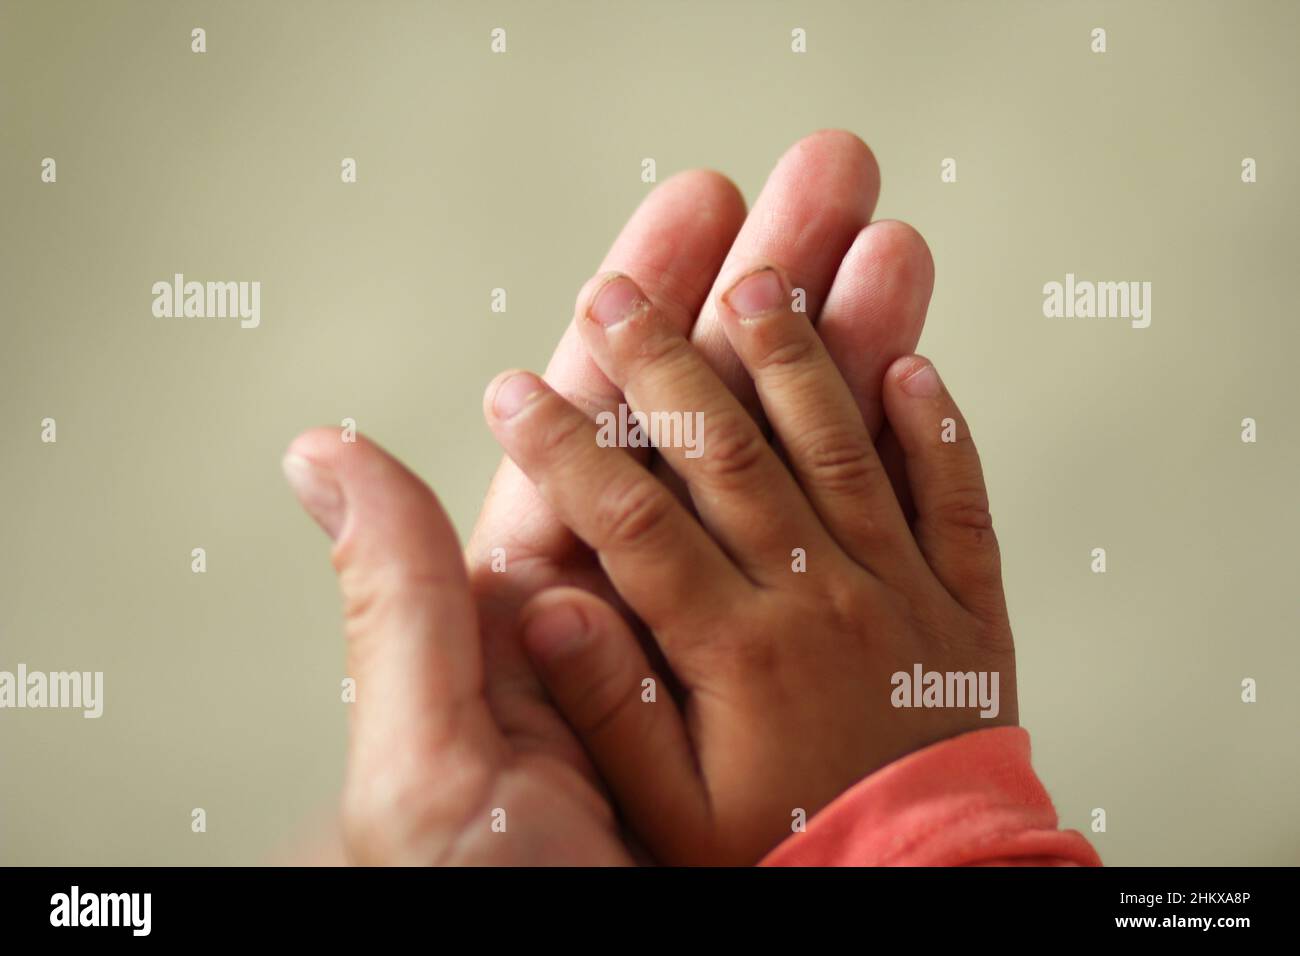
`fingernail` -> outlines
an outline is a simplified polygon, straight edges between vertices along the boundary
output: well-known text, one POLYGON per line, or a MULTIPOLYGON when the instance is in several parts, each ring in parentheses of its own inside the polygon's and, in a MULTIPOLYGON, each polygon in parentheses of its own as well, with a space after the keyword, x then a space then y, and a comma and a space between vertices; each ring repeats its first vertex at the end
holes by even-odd
POLYGON ((345 502, 339 484, 331 473, 305 458, 291 454, 282 459, 282 468, 288 483, 303 507, 332 539, 336 540, 342 529, 346 516, 345 502))
POLYGON ((937 396, 941 389, 941 383, 937 372, 930 363, 926 362, 901 381, 901 386, 905 393, 913 397, 927 398, 937 396))
POLYGON ((571 605, 559 604, 538 613, 527 622, 525 640, 528 647, 535 655, 545 659, 557 658, 578 650, 586 643, 587 629, 584 619, 571 605))
POLYGON ((607 328, 618 324, 646 306, 647 302, 636 284, 626 276, 616 275, 608 280, 599 288, 593 301, 588 309, 588 314, 594 321, 607 328))
POLYGON ((513 375, 498 385, 493 397, 493 412, 500 419, 509 419, 517 414, 535 397, 540 394, 542 386, 536 376, 526 372, 521 372, 513 375))
POLYGON ((784 303, 785 293, 781 279, 772 268, 766 267, 742 277, 723 297, 731 309, 741 316, 757 316, 775 310, 784 303))

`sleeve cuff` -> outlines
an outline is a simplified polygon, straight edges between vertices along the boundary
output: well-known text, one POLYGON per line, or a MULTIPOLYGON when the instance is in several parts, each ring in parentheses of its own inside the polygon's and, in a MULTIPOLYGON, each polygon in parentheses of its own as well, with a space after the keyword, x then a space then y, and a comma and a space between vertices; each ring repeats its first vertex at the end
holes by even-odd
POLYGON ((871 774, 830 803, 809 822, 806 832, 791 835, 759 863, 768 866, 823 866, 1102 865, 1096 851, 1078 831, 1061 831, 1049 796, 1031 767, 1029 734, 1020 727, 997 727, 950 738, 908 755, 871 774))

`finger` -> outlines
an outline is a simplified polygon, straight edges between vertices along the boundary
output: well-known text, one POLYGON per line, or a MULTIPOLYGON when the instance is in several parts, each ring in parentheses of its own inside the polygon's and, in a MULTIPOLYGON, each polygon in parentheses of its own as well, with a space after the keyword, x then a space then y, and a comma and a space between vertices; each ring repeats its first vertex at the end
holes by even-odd
POLYGON ((871 436, 880 437, 884 416, 880 395, 885 371, 899 357, 913 353, 923 327, 933 286, 934 266, 927 244, 917 231, 902 222, 878 221, 861 230, 842 262, 817 323, 817 331, 859 406, 871 436))
POLYGON ((355 681, 349 752, 350 819, 389 833, 385 809, 400 801, 401 780, 394 782, 384 767, 418 767, 430 764, 453 735, 463 745, 490 748, 501 743, 482 700, 483 678, 475 615, 456 532, 430 490, 392 457, 364 438, 344 443, 337 429, 316 429, 299 436, 289 447, 283 465, 287 480, 302 504, 335 541, 332 556, 343 598, 347 649, 347 676, 355 681))
MULTIPOLYGON (((651 301, 683 332, 689 329, 745 216, 744 201, 734 184, 716 172, 695 169, 672 177, 651 192, 629 219, 606 256, 600 271, 618 270, 634 277, 651 301)), ((536 490, 507 458, 494 478, 470 544, 470 554, 479 560, 497 546, 522 556, 563 554, 573 543, 570 533, 541 502, 536 490)), ((575 326, 571 322, 554 353, 544 377, 559 393, 589 414, 616 407, 622 394, 606 379, 589 356, 575 326)))
MULTIPOLYGON (((692 322, 745 215, 745 203, 735 185, 718 173, 698 169, 675 175, 655 188, 633 213, 606 255, 603 268, 619 269, 637 278, 654 301, 685 330, 692 322)), ((508 457, 503 459, 492 481, 467 549, 477 588, 492 599, 488 602, 502 622, 513 621, 519 607, 561 560, 572 569, 580 542, 546 505, 537 490, 508 457), (497 574, 488 569, 492 554, 506 554, 513 568, 529 568, 528 559, 539 558, 534 574, 497 574)), ((516 639, 512 625, 497 626, 485 621, 487 637, 484 648, 492 708, 504 727, 526 725, 533 737, 549 722, 555 724, 550 746, 565 749, 573 739, 545 704, 543 690, 516 639)), ((571 322, 551 359, 546 376, 561 393, 590 414, 616 406, 622 398, 593 363, 571 322)), ((591 563, 593 583, 600 570, 591 563)))
MULTIPOLYGON (((672 177, 651 193, 628 221, 594 276, 616 271, 629 275, 671 325, 687 335, 705 301, 718 271, 745 218, 745 202, 736 186, 722 174, 709 170, 691 170, 672 177)), ((606 378, 586 350, 575 323, 571 323, 544 376, 559 393, 587 412, 613 408, 621 399, 621 391, 606 378)), ((587 301, 594 278, 579 293, 575 301, 587 301)))
POLYGON ((937 576, 954 598, 973 613, 997 618, 1005 614, 998 544, 993 530, 982 467, 966 422, 931 363, 920 356, 909 356, 895 362, 886 373, 883 405, 904 452, 907 473, 917 514, 914 527, 917 543, 937 576))
MULTIPOLYGON (((779 160, 729 250, 691 333, 691 342, 751 415, 762 422, 762 411, 752 383, 728 342, 717 312, 716 297, 759 264, 770 263, 782 269, 794 288, 803 290, 808 316, 818 316, 842 261, 858 233, 869 223, 879 193, 880 175, 876 160, 865 143, 851 132, 830 129, 818 131, 796 142, 779 160)), ((654 472, 680 496, 686 497, 681 482, 664 462, 655 461, 654 472)))
POLYGON ((615 586, 637 615, 654 631, 669 630, 674 620, 691 619, 748 584, 709 536, 660 482, 621 448, 601 447, 596 424, 529 372, 513 372, 497 376, 485 396, 485 416, 500 444, 539 490, 546 504, 596 552, 615 586))
POLYGON ((690 337, 705 360, 751 413, 757 416, 762 413, 752 383, 729 344, 717 312, 717 296, 758 265, 771 264, 781 269, 794 287, 804 290, 808 315, 817 316, 844 257, 860 230, 869 222, 880 190, 879 168, 869 148, 856 136, 844 130, 821 130, 797 142, 780 158, 734 241, 690 337))
POLYGON ((577 588, 562 588, 541 592, 522 611, 524 644, 554 701, 591 756, 633 830, 662 857, 680 860, 688 848, 681 846, 682 835, 707 831, 708 802, 681 714, 621 615, 606 603, 577 588))
POLYGON ((882 426, 876 441, 876 449, 908 526, 911 527, 915 516, 915 510, 907 480, 905 461, 903 453, 897 437, 886 420, 882 426))
POLYGON ((663 319, 628 277, 615 274, 596 290, 584 309, 583 337, 604 374, 622 388, 631 409, 646 416, 653 436, 655 417, 664 425, 656 446, 659 454, 686 483, 701 519, 741 568, 757 579, 784 578, 792 548, 819 548, 829 540, 804 496, 755 423, 682 334, 663 319), (680 432, 667 427, 680 421, 680 432))
POLYGON ((856 402, 807 317, 791 309, 786 282, 775 268, 765 267, 747 275, 720 297, 720 312, 728 338, 754 382, 765 413, 803 489, 826 528, 850 556, 885 579, 903 569, 919 567, 922 560, 856 402))

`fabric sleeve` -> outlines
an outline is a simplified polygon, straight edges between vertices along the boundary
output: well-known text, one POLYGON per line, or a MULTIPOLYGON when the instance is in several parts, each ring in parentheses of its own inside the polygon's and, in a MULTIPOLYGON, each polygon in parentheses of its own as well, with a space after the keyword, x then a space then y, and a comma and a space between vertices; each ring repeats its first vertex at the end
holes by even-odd
POLYGON ((804 832, 791 835, 760 862, 765 866, 961 866, 965 865, 1100 866, 1100 858, 1089 842, 1077 831, 1062 831, 1049 796, 1030 765, 1029 733, 1018 727, 1000 727, 963 734, 912 753, 864 778, 814 816, 804 832))

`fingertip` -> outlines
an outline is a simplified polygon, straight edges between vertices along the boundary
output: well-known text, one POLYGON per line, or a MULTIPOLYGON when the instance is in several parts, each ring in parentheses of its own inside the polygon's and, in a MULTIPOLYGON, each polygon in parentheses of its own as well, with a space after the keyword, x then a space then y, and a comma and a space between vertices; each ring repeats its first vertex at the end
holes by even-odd
POLYGON ((419 479, 378 444, 355 431, 355 423, 342 428, 325 426, 309 429, 293 439, 281 460, 283 475, 300 504, 325 532, 334 544, 332 558, 337 568, 355 547, 354 540, 359 525, 388 524, 414 494, 427 493, 427 489, 419 479))
POLYGON ((901 381, 900 386, 905 394, 911 398, 924 399, 932 399, 940 396, 943 389, 942 383, 933 365, 925 361, 917 367, 901 381))
POLYGON ((874 168, 877 164, 874 153, 862 137, 847 129, 836 127, 825 127, 808 134, 798 141, 793 148, 810 149, 832 149, 864 162, 869 162, 874 168))
POLYGON ((345 524, 347 512, 345 499, 340 482, 331 468, 294 450, 295 446, 291 444, 290 450, 282 459, 281 466, 286 481, 303 508, 320 526, 333 541, 338 540, 345 524))
POLYGON ((624 273, 612 270, 599 276, 590 293, 581 312, 588 322, 607 329, 619 324, 636 314, 651 307, 649 299, 636 281, 624 273))
POLYGON ((705 210, 712 210, 714 214, 738 213, 743 217, 745 209, 745 200, 739 187, 727 176, 720 171, 709 168, 694 168, 679 172, 671 176, 660 185, 659 189, 684 189, 690 191, 705 210))
POLYGON ((923 277, 927 275, 932 279, 934 271, 933 254, 922 234, 913 226, 905 221, 892 219, 877 219, 862 231, 870 230, 869 239, 878 250, 910 266, 923 277))
POLYGON ((585 616, 575 603, 562 597, 539 604, 534 604, 526 613, 522 627, 523 644, 532 659, 544 667, 573 655, 586 648, 590 639, 590 626, 585 616))
POLYGON ((823 163, 834 163, 857 178, 865 193, 870 194, 874 207, 874 199, 879 190, 880 176, 879 164, 872 150, 860 136, 848 130, 840 128, 824 128, 815 131, 796 142, 782 157, 782 163, 789 159, 810 160, 819 166, 823 163))
POLYGON ((635 283, 625 272, 617 269, 602 269, 587 279, 580 288, 575 299, 574 310, 574 315, 578 317, 584 317, 588 315, 593 304, 603 289, 611 282, 620 278, 625 278, 635 283))
POLYGON ((484 395, 484 413, 489 422, 504 422, 516 416, 544 392, 547 388, 540 377, 526 370, 512 369, 500 373, 489 383, 484 395))
POLYGON ((919 425, 916 402, 923 401, 929 404, 943 395, 944 387, 931 360, 918 354, 909 354, 894 360, 886 370, 882 392, 885 415, 900 438, 909 437, 919 425))
POLYGON ((932 367, 932 363, 925 357, 919 354, 908 354, 895 359, 886 370, 885 379, 887 386, 895 390, 899 390, 908 378, 920 372, 927 367, 932 367))
POLYGON ((749 318, 756 317, 779 311, 788 311, 788 299, 786 291, 789 284, 782 271, 771 264, 761 263, 741 274, 718 298, 718 314, 733 323, 749 318))
MULTIPOLYGON (((296 436, 286 448, 283 458, 295 457, 315 462, 322 465, 330 465, 341 446, 346 443, 341 441, 342 427, 321 426, 309 429, 296 436)), ((364 440, 358 435, 358 440, 364 440)))
POLYGON ((283 476, 302 507, 336 544, 343 538, 351 509, 347 484, 352 481, 358 468, 364 469, 373 459, 376 446, 363 436, 347 428, 320 426, 303 431, 290 442, 280 461, 283 476))

